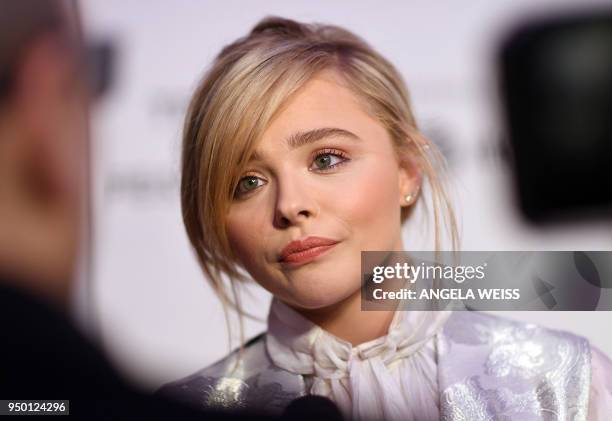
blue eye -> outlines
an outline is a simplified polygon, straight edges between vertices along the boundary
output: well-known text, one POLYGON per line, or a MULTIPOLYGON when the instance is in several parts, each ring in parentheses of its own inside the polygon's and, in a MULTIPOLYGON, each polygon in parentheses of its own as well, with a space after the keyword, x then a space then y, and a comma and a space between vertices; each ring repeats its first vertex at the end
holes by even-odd
POLYGON ((310 168, 319 171, 323 171, 331 169, 344 163, 349 160, 345 155, 339 151, 323 151, 314 158, 313 163, 317 168, 310 168))
POLYGON ((315 160, 315 164, 321 169, 326 168, 332 165, 333 165, 334 158, 338 159, 337 158, 330 154, 319 155, 315 160))
MULTIPOLYGON (((310 170, 317 172, 322 172, 331 171, 340 166, 350 161, 344 152, 336 149, 326 149, 318 152, 316 156, 314 156, 310 170)), ((241 178, 238 182, 234 191, 234 198, 238 199, 251 193, 268 183, 266 180, 254 175, 248 175, 241 178)))
POLYGON ((255 190, 263 185, 264 183, 260 184, 259 182, 265 182, 261 178, 254 176, 247 176, 240 179, 236 188, 235 192, 235 196, 239 196, 250 192, 255 190))

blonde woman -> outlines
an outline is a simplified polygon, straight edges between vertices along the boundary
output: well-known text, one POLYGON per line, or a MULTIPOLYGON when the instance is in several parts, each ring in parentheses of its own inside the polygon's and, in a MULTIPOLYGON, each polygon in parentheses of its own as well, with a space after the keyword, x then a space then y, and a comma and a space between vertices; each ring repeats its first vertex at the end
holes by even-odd
POLYGON ((311 394, 324 396, 334 401, 347 418, 408 420, 561 419, 586 419, 589 410, 593 418, 609 397, 602 370, 609 362, 582 337, 473 312, 361 311, 360 252, 369 250, 402 251, 401 227, 425 192, 422 187, 427 182, 438 249, 444 221, 455 240, 455 221, 440 179, 443 166, 434 146, 418 132, 403 80, 393 66, 356 35, 335 26, 309 25, 278 18, 264 19, 247 35, 222 50, 193 96, 185 122, 182 173, 182 206, 185 226, 202 268, 222 301, 241 310, 236 287, 250 278, 273 294, 267 331, 217 363, 185 379, 166 385, 161 391, 201 405, 280 412, 296 397, 311 394))

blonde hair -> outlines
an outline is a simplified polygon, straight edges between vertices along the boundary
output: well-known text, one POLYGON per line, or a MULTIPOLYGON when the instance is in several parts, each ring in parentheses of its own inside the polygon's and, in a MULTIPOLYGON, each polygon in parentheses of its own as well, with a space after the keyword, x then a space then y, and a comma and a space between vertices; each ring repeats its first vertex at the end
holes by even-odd
MULTIPOLYGON (((239 315, 244 315, 237 290, 238 282, 250 279, 239 268, 239 264, 229 245, 226 233, 225 219, 234 194, 234 189, 263 132, 288 98, 320 71, 331 69, 336 71, 367 107, 369 112, 387 129, 399 155, 409 154, 427 179, 431 188, 435 233, 435 249, 440 250, 441 214, 445 212, 454 249, 458 243, 455 217, 439 175, 445 167, 443 158, 434 145, 419 133, 411 108, 408 93, 401 76, 393 66, 361 39, 345 29, 330 25, 306 24, 271 16, 257 24, 248 35, 225 47, 216 58, 191 99, 185 121, 183 140, 181 196, 183 218, 188 236, 196 252, 200 265, 226 308, 228 304, 237 310, 239 315), (227 276, 231 293, 222 277, 227 276)), ((409 217, 414 206, 402 208, 401 223, 409 217)))

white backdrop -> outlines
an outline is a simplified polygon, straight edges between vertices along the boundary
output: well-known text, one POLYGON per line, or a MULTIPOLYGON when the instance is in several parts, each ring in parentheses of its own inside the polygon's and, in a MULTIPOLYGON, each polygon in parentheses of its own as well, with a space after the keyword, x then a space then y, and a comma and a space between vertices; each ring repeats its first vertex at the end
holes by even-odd
MULTIPOLYGON (((511 25, 533 15, 548 15, 570 9, 582 10, 597 2, 524 0, 499 1, 477 0, 451 1, 265 1, 162 1, 90 0, 82 3, 86 31, 91 38, 111 41, 117 50, 116 76, 111 94, 98 106, 94 122, 95 237, 93 282, 90 286, 93 302, 89 312, 98 325, 104 344, 119 365, 138 382, 153 390, 163 383, 191 373, 223 356, 228 350, 222 309, 198 269, 182 226, 178 196, 180 139, 183 112, 190 94, 200 76, 222 46, 243 35, 263 16, 274 15, 341 25, 362 36, 399 68, 408 84, 419 124, 447 153, 462 233, 462 247, 466 250, 603 250, 612 248, 612 228, 591 223, 536 232, 523 224, 515 212, 504 167, 497 157, 495 146, 500 135, 494 86, 494 52, 501 35, 511 25)), ((608 354, 612 356, 612 338, 599 334, 610 322, 610 313, 521 312, 503 315, 582 333, 608 354)), ((417 219, 405 226, 404 237, 408 250, 428 246, 417 219)), ((264 318, 270 297, 256 288, 255 298, 248 307, 264 318)), ((247 325, 248 337, 264 329, 265 324, 250 321, 247 325)))

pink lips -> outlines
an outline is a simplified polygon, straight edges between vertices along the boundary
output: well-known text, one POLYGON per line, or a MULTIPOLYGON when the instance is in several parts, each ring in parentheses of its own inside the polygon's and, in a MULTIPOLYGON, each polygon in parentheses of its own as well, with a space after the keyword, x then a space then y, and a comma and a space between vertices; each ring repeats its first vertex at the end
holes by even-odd
POLYGON ((338 241, 320 237, 307 237, 307 238, 290 242, 287 246, 284 247, 280 254, 279 261, 283 263, 292 263, 290 264, 304 263, 313 260, 317 257, 331 248, 338 243, 338 241))

